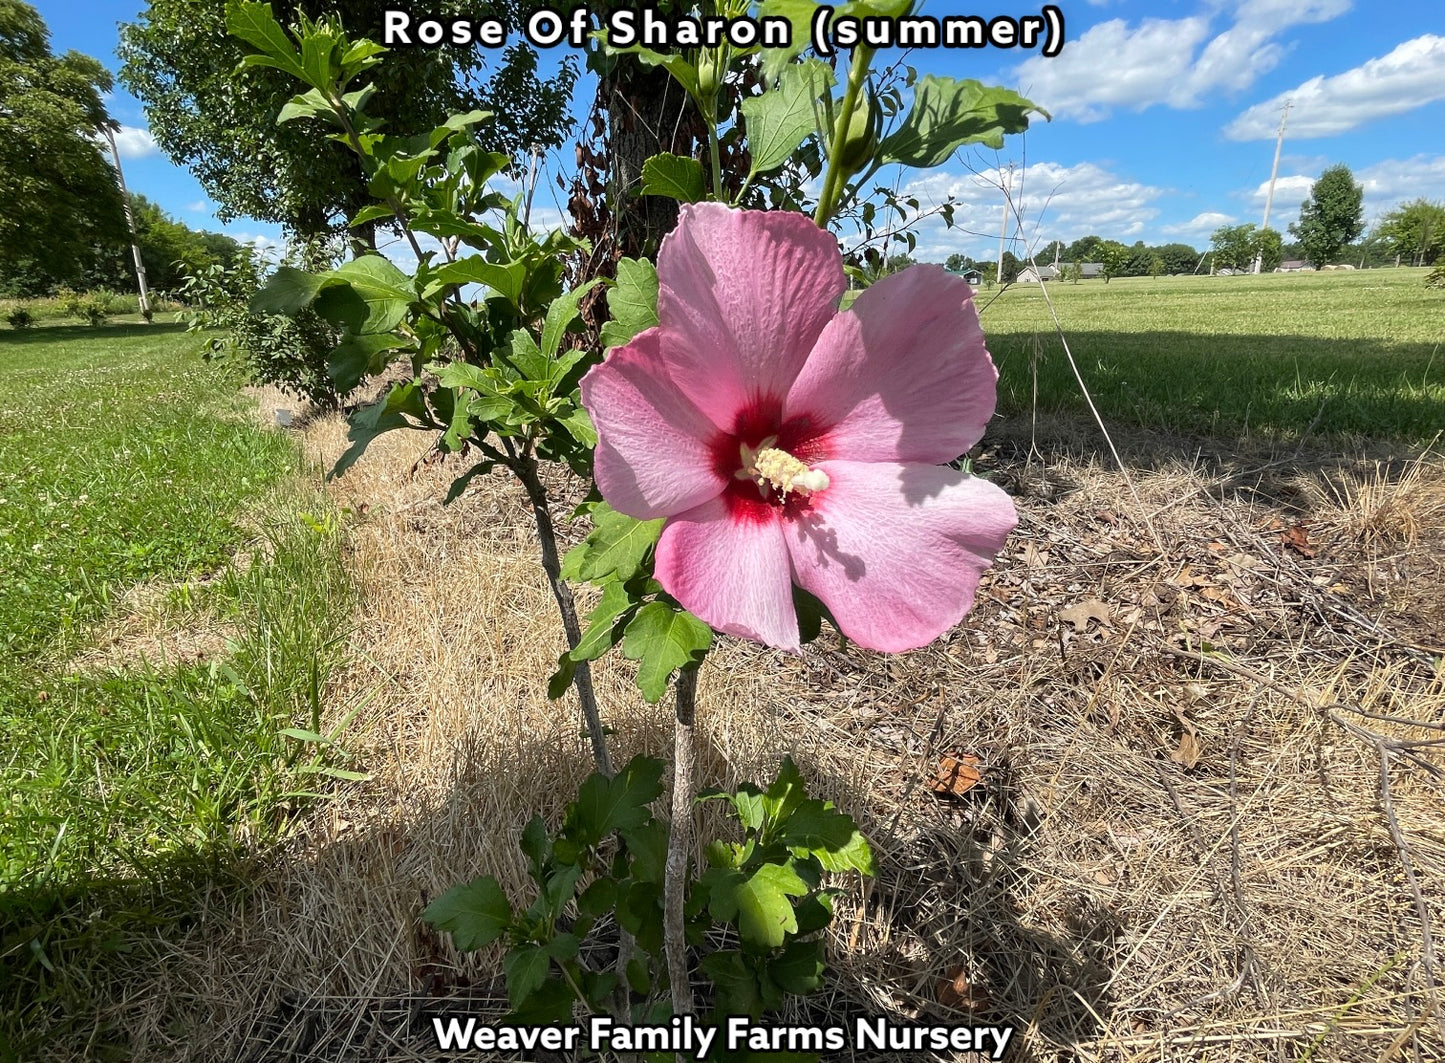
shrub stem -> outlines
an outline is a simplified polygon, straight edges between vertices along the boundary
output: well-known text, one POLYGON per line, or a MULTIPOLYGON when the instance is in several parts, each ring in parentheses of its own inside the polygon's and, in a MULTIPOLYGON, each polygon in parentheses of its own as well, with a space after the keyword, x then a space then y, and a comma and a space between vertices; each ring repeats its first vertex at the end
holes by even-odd
MULTIPOLYGON (((555 531, 546 490, 540 479, 536 460, 526 451, 515 455, 508 463, 527 493, 533 512, 541 547, 543 567, 563 622, 569 648, 574 649, 580 644, 581 632, 574 597, 568 584, 561 577, 561 567, 555 531)), ((587 661, 576 664, 573 684, 577 691, 598 771, 608 777, 614 775, 587 661)))
POLYGON ((692 845, 695 745, 694 722, 698 666, 690 666, 679 671, 676 683, 676 707, 673 781, 669 838, 665 869, 664 896, 664 941, 674 1016, 692 1014, 693 1005, 686 945, 684 909, 689 855, 692 845))

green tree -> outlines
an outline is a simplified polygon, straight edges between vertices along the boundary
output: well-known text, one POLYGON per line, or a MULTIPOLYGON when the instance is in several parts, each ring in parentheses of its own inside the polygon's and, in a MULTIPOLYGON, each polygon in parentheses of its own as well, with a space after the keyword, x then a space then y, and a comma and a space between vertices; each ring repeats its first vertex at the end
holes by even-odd
POLYGON ((1190 245, 1181 243, 1171 243, 1157 246, 1151 249, 1162 260, 1165 274, 1190 274, 1194 272, 1201 256, 1199 251, 1190 245))
POLYGON ((124 217, 114 171, 97 144, 97 134, 112 123, 101 100, 113 81, 98 61, 73 51, 57 57, 51 52, 47 27, 35 9, 19 0, 0 0, 0 283, 19 294, 35 294, 73 279, 125 239, 124 217))
MULTIPOLYGON (((226 4, 185 0, 153 0, 136 22, 122 26, 119 53, 124 62, 120 81, 143 102, 153 135, 170 160, 191 170, 225 218, 243 215, 278 222, 306 236, 336 227, 370 200, 357 160, 347 149, 324 138, 326 128, 315 119, 277 124, 277 113, 298 90, 292 77, 278 70, 251 68, 243 79, 233 76, 246 47, 226 32, 226 4)), ((569 104, 577 69, 575 58, 564 56, 554 77, 542 79, 531 46, 518 44, 506 49, 488 80, 480 80, 485 49, 401 47, 376 72, 368 113, 386 120, 388 133, 409 135, 431 130, 450 114, 475 108, 493 111, 494 119, 480 130, 488 148, 513 152, 532 146, 558 147, 570 127, 569 104)), ((356 36, 379 38, 383 11, 398 6, 388 0, 278 0, 272 5, 280 22, 336 13, 356 36)), ((537 3, 523 0, 470 4, 449 0, 428 10, 435 14, 501 18, 514 28, 537 3)))
POLYGON ((1355 240, 1364 230, 1363 187, 1355 181, 1348 166, 1341 164, 1326 169, 1314 184, 1309 197, 1302 203, 1299 221, 1290 225, 1290 232, 1297 237, 1309 262, 1317 267, 1330 263, 1338 256, 1343 248, 1355 240))
POLYGON ((960 253, 954 253, 948 256, 945 264, 945 268, 950 271, 956 273, 961 272, 968 268, 971 261, 968 257, 960 253))
POLYGON ((1396 208, 1382 216, 1377 224, 1373 236, 1383 241, 1389 253, 1415 265, 1432 265, 1445 251, 1445 205, 1420 198, 1396 208))
POLYGON ((1103 267, 1102 275, 1106 285, 1112 277, 1122 275, 1129 261, 1131 253, 1130 248, 1117 241, 1110 240, 1102 242, 1098 249, 1098 260, 1103 267))
POLYGON ((1240 270, 1249 268, 1252 264, 1255 250, 1254 243, 1256 227, 1252 224, 1230 226, 1220 226, 1211 236, 1214 268, 1240 270))
POLYGON ((1271 228, 1258 229, 1250 235, 1251 263, 1256 257, 1260 262, 1261 272, 1271 272, 1278 267, 1283 259, 1283 239, 1279 232, 1271 228))
POLYGON ((1089 235, 1075 241, 1069 245, 1064 257, 1070 261, 1078 263, 1093 262, 1099 261, 1100 252, 1105 241, 1097 235, 1089 235))
POLYGON ((1041 265, 1050 265, 1056 261, 1067 257, 1067 249, 1062 241, 1055 240, 1043 245, 1035 254, 1033 259, 1041 265))

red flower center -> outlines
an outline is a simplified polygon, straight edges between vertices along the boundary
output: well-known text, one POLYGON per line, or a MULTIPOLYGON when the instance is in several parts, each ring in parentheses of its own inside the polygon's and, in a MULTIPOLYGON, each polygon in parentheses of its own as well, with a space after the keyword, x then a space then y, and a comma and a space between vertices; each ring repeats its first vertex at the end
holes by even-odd
POLYGON ((733 519, 762 522, 774 519, 779 515, 792 516, 810 507, 810 493, 806 490, 777 491, 759 487, 753 470, 745 467, 749 455, 765 449, 781 451, 810 468, 829 456, 824 430, 807 415, 798 415, 783 421, 781 399, 756 397, 737 413, 731 431, 718 431, 709 442, 713 470, 727 483, 723 496, 733 519))

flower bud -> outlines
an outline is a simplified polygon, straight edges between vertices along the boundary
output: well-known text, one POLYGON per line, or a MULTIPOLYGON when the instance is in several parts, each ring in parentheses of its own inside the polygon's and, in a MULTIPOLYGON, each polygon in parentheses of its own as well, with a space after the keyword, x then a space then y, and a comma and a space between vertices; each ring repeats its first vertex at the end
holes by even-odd
POLYGON ((841 144, 836 146, 839 167, 847 177, 856 174, 871 162, 878 149, 883 123, 883 115, 869 83, 865 82, 861 87, 843 137, 841 144))
POLYGON ((723 62, 720 47, 702 50, 697 67, 697 79, 700 98, 704 100, 715 97, 721 85, 723 73, 723 62))

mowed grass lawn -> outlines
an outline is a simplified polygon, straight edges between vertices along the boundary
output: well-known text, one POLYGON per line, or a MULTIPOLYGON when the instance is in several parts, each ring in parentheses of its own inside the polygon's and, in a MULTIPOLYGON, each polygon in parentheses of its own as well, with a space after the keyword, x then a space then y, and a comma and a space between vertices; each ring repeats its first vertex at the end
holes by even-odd
MULTIPOLYGON (((1425 270, 1404 268, 1234 277, 1134 278, 1049 285, 1049 291, 1069 345, 1101 414, 1110 421, 1182 433, 1296 439, 1312 427, 1315 434, 1426 442, 1445 426, 1445 292, 1424 288, 1425 270)), ((1086 410, 1038 285, 1016 285, 999 293, 979 292, 983 324, 1000 373, 1000 412, 1022 415, 1033 409, 1036 365, 1039 410, 1086 410)))
POLYGON ((258 427, 235 380, 202 363, 195 339, 171 324, 0 330, 0 757, 0 1037, 26 1058, 25 1045, 68 1035, 106 1045, 85 1000, 121 961, 142 962, 170 924, 189 915, 198 894, 228 876, 282 827, 290 792, 315 788, 316 746, 281 735, 283 728, 310 725, 350 609, 335 517, 302 485, 299 452, 283 434, 258 427), (188 626, 224 632, 223 649, 204 658, 182 652, 84 662, 100 631, 129 617, 137 628, 164 627, 184 641, 188 626))

